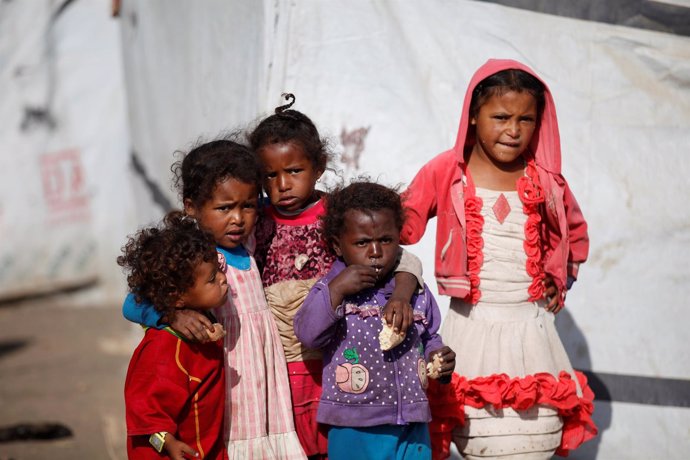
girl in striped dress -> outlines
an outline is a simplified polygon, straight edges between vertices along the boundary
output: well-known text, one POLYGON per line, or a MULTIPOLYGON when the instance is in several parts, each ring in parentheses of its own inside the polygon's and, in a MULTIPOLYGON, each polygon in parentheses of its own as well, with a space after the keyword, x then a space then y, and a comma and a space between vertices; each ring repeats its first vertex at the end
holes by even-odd
MULTIPOLYGON (((260 273, 253 258, 246 247, 256 221, 260 188, 260 170, 255 156, 247 147, 230 140, 217 140, 198 146, 173 166, 186 214, 197 221, 200 228, 213 236, 219 253, 223 255, 227 263, 226 275, 229 287, 227 301, 214 312, 227 332, 224 343, 226 372, 225 432, 229 459, 305 459, 294 427, 285 357, 276 324, 265 300, 260 273)), ((150 320, 151 312, 145 313, 147 307, 140 305, 128 306, 126 302, 124 309, 126 318, 141 322, 148 317, 150 322, 165 323, 166 317, 150 320)))

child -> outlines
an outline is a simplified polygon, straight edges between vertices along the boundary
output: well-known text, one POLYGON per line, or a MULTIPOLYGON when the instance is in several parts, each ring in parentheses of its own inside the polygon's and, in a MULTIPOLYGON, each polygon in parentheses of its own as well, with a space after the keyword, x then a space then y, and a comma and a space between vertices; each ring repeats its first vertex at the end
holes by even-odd
MULTIPOLYGON (((260 186, 260 170, 255 156, 247 147, 229 140, 217 140, 195 148, 173 167, 180 188, 186 214, 198 221, 200 227, 213 235, 218 250, 227 260, 227 275, 230 293, 227 303, 216 312, 227 332, 225 342, 227 383, 226 424, 229 458, 280 459, 305 458, 294 429, 284 352, 274 320, 266 304, 259 273, 254 260, 244 247, 252 233, 256 221, 260 186)), ((128 319, 142 320, 147 317, 154 326, 160 323, 161 318, 146 312, 151 308, 140 305, 133 307, 126 304, 124 310, 128 319)), ((199 329, 212 329, 210 322, 200 323, 195 318, 193 322, 199 336, 203 335, 199 329)), ((173 317, 172 326, 177 328, 173 317)))
MULTIPOLYGON (((271 203, 264 208, 265 218, 259 221, 256 233, 257 247, 256 254, 257 262, 262 271, 262 279, 268 304, 276 319, 287 360, 296 430, 305 453, 313 459, 326 457, 327 451, 326 428, 316 423, 318 403, 321 393, 321 352, 304 346, 294 334, 293 319, 313 284, 327 273, 335 260, 335 254, 323 238, 319 218, 324 213, 326 197, 316 189, 317 182, 326 168, 329 157, 326 142, 320 138, 317 128, 307 116, 290 108, 294 102, 293 94, 285 94, 289 104, 277 108, 274 114, 261 121, 249 136, 249 141, 261 161, 265 188, 271 203)), ((396 268, 396 289, 388 301, 384 313, 387 321, 400 331, 405 331, 412 321, 409 301, 421 280, 421 263, 408 253, 403 253, 400 265, 396 268)))
POLYGON ((328 453, 330 459, 421 459, 430 457, 428 423, 431 417, 425 391, 427 384, 427 368, 425 358, 430 361, 437 355, 440 375, 450 375, 454 367, 454 353, 444 345, 437 333, 440 321, 440 313, 434 299, 426 289, 412 298, 414 324, 407 329, 405 339, 394 348, 383 352, 380 340, 382 308, 396 283, 392 273, 399 249, 399 238, 403 220, 403 212, 399 195, 392 190, 377 184, 359 181, 329 196, 323 221, 323 233, 338 257, 329 272, 314 285, 294 320, 295 331, 299 340, 307 347, 323 349, 323 390, 318 411, 318 422, 330 425, 328 453))
MULTIPOLYGON (((125 383, 126 416, 128 433, 127 449, 129 459, 163 458, 162 450, 172 459, 182 459, 185 453, 199 458, 220 459, 225 458, 226 451, 223 439, 223 413, 221 408, 225 398, 225 389, 222 342, 192 343, 185 340, 168 328, 164 330, 148 329, 131 359, 125 383)), ((168 305, 167 316, 174 317, 174 309, 186 307, 207 312, 225 303, 228 288, 225 275, 219 269, 219 262, 211 236, 200 231, 193 220, 183 218, 181 212, 173 212, 167 216, 162 227, 143 229, 129 240, 117 262, 128 270, 129 289, 138 301, 146 300, 156 305, 168 305)))
POLYGON ((530 459, 550 458, 556 452, 562 455, 597 434, 591 418, 593 395, 583 374, 574 372, 554 326, 554 315, 563 307, 566 291, 577 276, 578 263, 585 262, 588 250, 587 225, 561 171, 560 144, 554 104, 548 88, 526 65, 510 60, 490 60, 475 73, 467 91, 455 147, 437 156, 422 168, 403 196, 409 213, 401 235, 403 244, 415 243, 422 237, 429 219, 438 215, 436 242, 436 274, 440 293, 453 297, 441 332, 457 354, 458 369, 451 386, 429 388, 434 420, 432 431, 435 458, 447 457, 451 434, 462 455, 467 459, 491 457, 530 459))

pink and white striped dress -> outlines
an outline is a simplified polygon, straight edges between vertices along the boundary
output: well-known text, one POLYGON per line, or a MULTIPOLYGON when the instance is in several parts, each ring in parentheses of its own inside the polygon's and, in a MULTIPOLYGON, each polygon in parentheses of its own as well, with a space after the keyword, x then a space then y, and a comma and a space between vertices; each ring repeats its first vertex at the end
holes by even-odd
POLYGON ((226 358, 226 384, 225 429, 229 459, 306 459, 294 427, 286 362, 280 337, 272 315, 266 303, 261 278, 252 256, 250 270, 242 270, 227 264, 228 300, 223 307, 217 309, 216 315, 227 331, 224 343, 226 358))

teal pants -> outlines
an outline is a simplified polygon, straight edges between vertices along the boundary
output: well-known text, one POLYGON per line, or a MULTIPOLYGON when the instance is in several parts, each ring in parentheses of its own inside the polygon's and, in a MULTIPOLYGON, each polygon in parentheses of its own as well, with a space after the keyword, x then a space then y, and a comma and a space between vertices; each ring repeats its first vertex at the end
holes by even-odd
POLYGON ((331 427, 328 434, 328 454, 329 460, 426 460, 431 459, 430 437, 427 423, 413 423, 406 425, 382 425, 371 427, 331 427))

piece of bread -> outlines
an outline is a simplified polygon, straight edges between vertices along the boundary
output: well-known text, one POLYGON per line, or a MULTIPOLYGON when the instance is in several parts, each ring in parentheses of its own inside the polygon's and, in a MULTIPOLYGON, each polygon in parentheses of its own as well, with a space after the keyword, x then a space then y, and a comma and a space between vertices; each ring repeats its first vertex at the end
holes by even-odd
POLYGON ((393 327, 387 324, 384 317, 382 319, 383 327, 379 335, 379 341, 381 350, 386 351, 392 349, 404 341, 405 335, 394 332, 393 327))
POLYGON ((435 354, 433 358, 432 362, 427 363, 427 376, 432 379, 439 379, 442 365, 442 361, 439 354, 435 354))
POLYGON ((213 324, 214 332, 211 332, 208 328, 207 330, 211 341, 215 341, 225 337, 226 333, 226 332, 223 327, 220 323, 215 323, 213 324))

